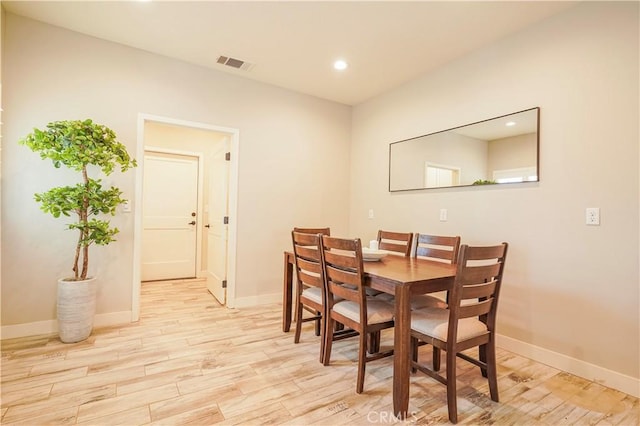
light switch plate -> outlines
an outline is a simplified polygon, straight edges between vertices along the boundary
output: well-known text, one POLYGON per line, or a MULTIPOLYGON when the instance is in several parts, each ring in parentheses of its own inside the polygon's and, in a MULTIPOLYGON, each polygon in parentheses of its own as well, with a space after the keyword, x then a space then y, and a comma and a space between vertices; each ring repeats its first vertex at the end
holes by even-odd
POLYGON ((447 209, 443 209, 445 208, 441 209, 440 208, 440 213, 439 220, 445 222, 443 221, 447 221, 448 215, 447 209))

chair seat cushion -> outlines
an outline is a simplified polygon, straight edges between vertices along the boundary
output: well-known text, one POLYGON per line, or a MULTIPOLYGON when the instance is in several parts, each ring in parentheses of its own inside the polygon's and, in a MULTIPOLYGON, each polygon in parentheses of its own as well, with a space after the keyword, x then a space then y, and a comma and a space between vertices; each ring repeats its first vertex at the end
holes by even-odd
MULTIPOLYGON (((374 324, 391 321, 394 315, 394 306, 388 303, 374 298, 367 298, 367 320, 368 324, 374 324)), ((344 300, 337 303, 332 307, 334 311, 354 321, 360 322, 360 308, 358 303, 352 301, 344 300)))
MULTIPOLYGON (((382 293, 382 292, 375 290, 369 287, 365 287, 365 292, 367 296, 376 296, 382 293)), ((349 288, 354 290, 358 288, 354 285, 347 284, 343 284, 344 287, 349 288)))
POLYGON ((367 296, 376 296, 380 294, 384 294, 382 292, 375 290, 369 287, 365 287, 365 292, 367 296))
POLYGON ((380 293, 376 295, 375 294, 375 299, 384 301, 391 304, 395 303, 395 298, 392 294, 386 293, 380 293))
POLYGON ((318 304, 323 304, 322 293, 321 289, 316 287, 310 287, 303 290, 301 295, 302 297, 310 300, 318 304))
MULTIPOLYGON (((421 333, 438 339, 445 342, 447 341, 447 337, 449 317, 449 310, 440 308, 425 308, 417 310, 411 312, 411 329, 421 333)), ((487 333, 486 325, 476 318, 465 318, 458 321, 458 327, 457 342, 463 341, 487 333)))
MULTIPOLYGON (((437 297, 428 295, 413 295, 411 298, 411 309, 413 310, 431 307, 435 307, 444 309, 448 308, 446 302, 437 297)), ((388 303, 395 304, 395 298, 393 295, 386 293, 381 293, 375 296, 376 299, 384 301, 388 303)))
POLYGON ((426 308, 436 308, 447 309, 447 303, 437 297, 429 295, 413 295, 411 298, 411 309, 414 310, 426 308))

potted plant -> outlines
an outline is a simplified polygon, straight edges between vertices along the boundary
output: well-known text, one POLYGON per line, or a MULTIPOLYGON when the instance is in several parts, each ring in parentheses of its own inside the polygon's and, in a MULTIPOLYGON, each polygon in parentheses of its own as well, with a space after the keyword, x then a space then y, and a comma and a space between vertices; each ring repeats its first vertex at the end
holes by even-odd
POLYGON ((64 342, 76 342, 86 339, 91 333, 96 302, 96 277, 89 277, 89 248, 92 244, 105 245, 115 241, 114 237, 119 231, 108 222, 95 216, 108 214, 115 215, 117 207, 127 201, 121 198, 122 192, 117 187, 103 188, 100 179, 89 178, 88 166, 96 166, 106 175, 111 174, 118 165, 122 172, 136 166, 136 161, 130 157, 124 145, 118 141, 114 132, 105 126, 88 119, 80 120, 50 122, 44 130, 36 129, 18 142, 39 153, 42 159, 51 159, 56 168, 63 166, 80 173, 82 181, 73 186, 55 187, 45 192, 35 194, 35 200, 40 203, 41 210, 56 217, 76 215, 75 221, 67 225, 67 229, 76 230, 78 234, 72 269, 73 275, 58 280, 57 301, 57 314, 60 339, 64 342))

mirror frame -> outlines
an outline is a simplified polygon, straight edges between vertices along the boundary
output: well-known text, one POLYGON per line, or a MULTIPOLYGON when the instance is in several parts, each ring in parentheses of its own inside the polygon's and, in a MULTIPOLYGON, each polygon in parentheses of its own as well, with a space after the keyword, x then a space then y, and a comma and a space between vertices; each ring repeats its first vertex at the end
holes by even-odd
POLYGON ((540 107, 533 107, 527 109, 482 120, 431 133, 390 143, 389 150, 388 188, 389 192, 400 192, 426 190, 449 188, 480 187, 510 184, 516 183, 517 184, 536 182, 540 182, 540 107), (392 147, 397 144, 452 131, 479 124, 501 119, 518 114, 536 110, 536 159, 535 163, 536 169, 536 180, 520 182, 507 182, 484 184, 465 184, 446 186, 409 188, 397 189, 392 189, 392 178, 391 174, 392 168, 392 147))

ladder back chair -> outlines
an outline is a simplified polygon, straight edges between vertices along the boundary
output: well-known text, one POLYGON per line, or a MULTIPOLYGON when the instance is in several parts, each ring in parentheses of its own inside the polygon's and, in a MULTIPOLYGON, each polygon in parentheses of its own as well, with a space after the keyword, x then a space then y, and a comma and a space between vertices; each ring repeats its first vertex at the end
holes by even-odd
POLYGON ((301 332, 302 323, 314 321, 316 334, 321 337, 320 342, 320 352, 319 361, 323 362, 324 346, 324 331, 325 303, 326 297, 325 293, 324 274, 321 261, 320 241, 321 237, 320 233, 315 234, 296 232, 295 229, 292 233, 292 238, 297 281, 295 303, 296 320, 294 342, 299 344, 301 332), (303 310, 311 312, 312 316, 307 318, 303 318, 303 310))
MULTIPOLYGON (((416 233, 414 238, 415 244, 412 251, 412 256, 445 263, 456 264, 461 240, 459 236, 440 236, 416 233)), ((431 295, 420 295, 412 298, 411 305, 412 309, 418 309, 428 307, 446 307, 446 303, 439 298, 431 295)))
MULTIPOLYGON (((330 235, 330 228, 328 227, 314 228, 294 227, 293 232, 303 233, 308 234, 315 234, 330 235)), ((320 322, 316 322, 316 326, 315 331, 317 336, 321 334, 320 322)), ((294 309, 294 321, 297 321, 297 309, 294 309)))
POLYGON ((452 264, 456 264, 461 240, 459 236, 440 236, 417 233, 415 235, 415 245, 411 254, 415 257, 419 257, 437 261, 441 261, 452 264))
POLYGON ((322 251, 322 261, 325 277, 327 301, 326 310, 324 356, 324 365, 329 365, 333 341, 359 335, 358 367, 356 393, 363 393, 365 370, 367 362, 393 355, 393 349, 382 352, 378 351, 371 355, 367 355, 367 336, 371 333, 376 333, 394 326, 394 306, 388 303, 366 295, 365 288, 365 282, 361 243, 360 239, 346 239, 323 236, 321 245, 322 251), (340 331, 334 331, 334 323, 337 321, 344 324, 346 328, 340 331))
MULTIPOLYGON (((413 233, 407 233, 391 231, 379 230, 377 237, 378 245, 380 250, 384 250, 392 253, 396 253, 406 257, 410 255, 412 246, 413 237, 413 233)), ((389 294, 376 291, 377 290, 368 289, 367 293, 379 299, 392 304, 394 303, 394 296, 389 294)), ((380 338, 380 333, 374 333, 370 335, 370 350, 374 353, 379 350, 380 338)))
POLYGON ((405 256, 409 256, 411 252, 413 235, 412 233, 405 233, 389 231, 379 230, 377 238, 379 249, 401 254, 405 256))
POLYGON ((508 244, 503 243, 495 246, 481 247, 461 246, 453 288, 450 291, 448 308, 428 308, 412 311, 411 322, 412 367, 446 385, 449 420, 453 423, 457 423, 456 363, 457 356, 479 367, 483 376, 488 378, 491 400, 499 402, 497 382, 495 344, 495 335, 496 315, 508 244), (446 376, 439 375, 436 370, 418 362, 417 344, 422 341, 446 352, 446 376), (478 347, 479 356, 475 358, 462 352, 473 347, 478 347))
MULTIPOLYGON (((412 252, 413 257, 446 263, 456 264, 461 240, 459 236, 440 236, 416 233, 414 239, 415 243, 412 252)), ((431 307, 446 308, 448 303, 437 296, 425 294, 426 295, 414 295, 411 300, 411 308, 413 310, 431 307)), ((432 362, 434 371, 439 371, 440 367, 440 349, 433 347, 432 358, 432 362)), ((445 292, 445 300, 448 300, 448 292, 445 292)))

